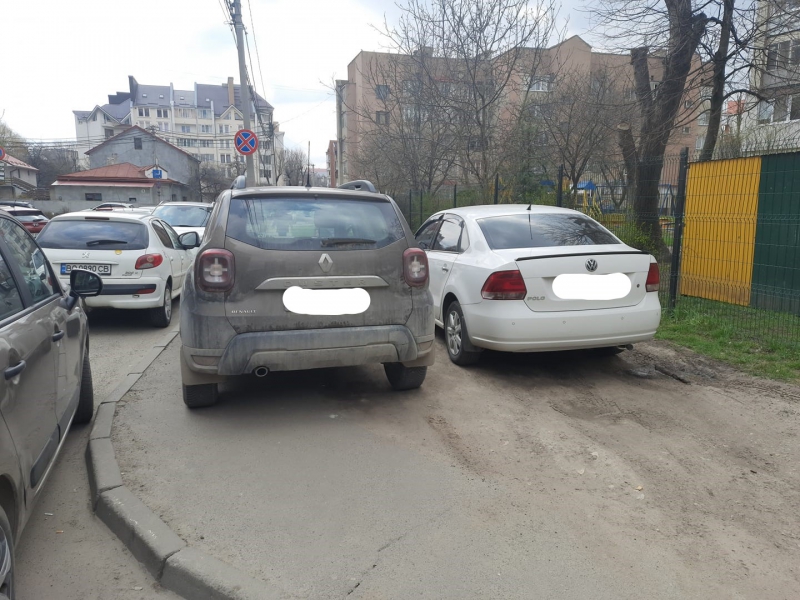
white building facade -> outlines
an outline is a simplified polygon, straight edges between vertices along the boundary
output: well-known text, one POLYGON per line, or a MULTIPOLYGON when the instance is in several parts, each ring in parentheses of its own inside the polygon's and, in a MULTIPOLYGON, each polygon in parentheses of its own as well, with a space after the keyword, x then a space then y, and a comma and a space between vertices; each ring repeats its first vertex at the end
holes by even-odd
MULTIPOLYGON (((233 83, 233 77, 222 85, 195 84, 193 90, 177 90, 172 86, 140 85, 133 76, 129 76, 129 91, 109 95, 109 102, 90 111, 73 111, 80 155, 130 126, 138 126, 149 131, 197 157, 200 161, 220 168, 226 175, 233 177, 244 172, 245 160, 236 150, 234 144, 235 134, 244 127, 240 91, 240 86, 233 83)), ((282 164, 283 136, 278 123, 273 120, 273 107, 257 93, 250 110, 253 116, 251 127, 259 139, 259 148, 256 155, 258 185, 279 185, 282 181, 281 173, 277 172, 276 165, 282 164)))

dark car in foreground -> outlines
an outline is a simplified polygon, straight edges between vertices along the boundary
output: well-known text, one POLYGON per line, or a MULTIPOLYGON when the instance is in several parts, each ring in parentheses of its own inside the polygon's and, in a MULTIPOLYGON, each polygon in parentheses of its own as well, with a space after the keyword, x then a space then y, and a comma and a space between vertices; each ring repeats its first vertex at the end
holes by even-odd
POLYGON ((0 380, 0 598, 14 599, 14 550, 72 423, 85 423, 91 420, 94 408, 87 320, 80 298, 98 294, 103 287, 98 275, 80 270, 71 272, 70 287, 62 287, 42 251, 24 227, 7 213, 0 210, 0 380))
POLYGON ((0 210, 3 210, 11 215, 25 227, 30 233, 35 235, 41 232, 41 231, 49 221, 42 211, 34 208, 30 208, 14 206, 0 206, 0 210))
MULTIPOLYGON (((391 197, 377 193, 369 182, 355 182, 336 189, 291 187, 242 188, 225 191, 217 198, 193 267, 187 274, 181 304, 182 375, 184 402, 191 408, 215 403, 218 384, 230 377, 252 373, 263 377, 270 372, 383 363, 388 380, 396 391, 420 387, 433 360, 434 324, 426 253, 417 247, 403 215, 391 197)), ((182 243, 200 243, 195 231, 181 235, 182 243)))

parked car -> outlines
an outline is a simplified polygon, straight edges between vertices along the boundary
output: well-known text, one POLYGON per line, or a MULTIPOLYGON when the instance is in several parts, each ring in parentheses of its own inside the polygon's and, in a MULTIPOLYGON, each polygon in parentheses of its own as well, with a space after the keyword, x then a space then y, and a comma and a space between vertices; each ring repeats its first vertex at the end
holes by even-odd
POLYGON ((206 226, 213 208, 213 204, 207 203, 185 202, 166 202, 158 205, 153 212, 153 215, 158 217, 168 223, 180 234, 186 233, 190 231, 195 231, 202 240, 206 226))
POLYGON ((4 206, 18 207, 25 208, 35 208, 31 203, 24 201, 2 200, 0 203, 4 206))
POLYGON ((165 222, 146 214, 109 211, 101 214, 82 212, 70 213, 54 217, 39 236, 38 240, 61 279, 68 279, 71 270, 78 268, 97 273, 104 281, 103 294, 87 300, 87 306, 123 309, 145 309, 149 311, 152 324, 157 327, 167 327, 171 322, 172 300, 180 294, 186 272, 193 257, 180 241, 177 233, 165 222))
POLYGON ((495 205, 454 209, 435 213, 416 231, 416 242, 427 252, 436 324, 444 329, 449 358, 459 366, 477 362, 483 349, 518 352, 603 348, 612 353, 627 345, 652 339, 660 322, 661 310, 658 296, 659 280, 658 264, 653 256, 628 246, 593 219, 577 211, 547 206, 495 205))
POLYGON ((14 206, 2 205, 0 208, 11 215, 20 222, 32 234, 38 234, 50 220, 40 210, 33 208, 29 208, 14 206))
POLYGON ((15 598, 15 552, 20 536, 62 447, 72 423, 87 423, 92 419, 94 406, 87 321, 81 298, 97 295, 103 288, 98 275, 79 270, 72 271, 68 285, 63 285, 54 275, 41 249, 25 228, 6 213, 0 212, 0 367, 5 371, 0 380, 0 598, 15 598))
MULTIPOLYGON (((234 190, 227 190, 218 197, 192 270, 188 274, 181 303, 182 378, 184 403, 191 408, 212 405, 217 399, 217 384, 230 377, 252 373, 263 377, 269 372, 382 363, 391 386, 397 390, 417 389, 425 379, 427 367, 433 363, 434 326, 426 255, 416 246, 407 224, 395 202, 366 181, 346 184, 338 189, 293 187, 244 188, 240 178, 234 190)), ((181 237, 197 236, 193 231, 181 237)))
POLYGON ((107 202, 96 206, 91 209, 95 211, 102 210, 112 210, 116 208, 134 208, 134 205, 129 203, 107 202))

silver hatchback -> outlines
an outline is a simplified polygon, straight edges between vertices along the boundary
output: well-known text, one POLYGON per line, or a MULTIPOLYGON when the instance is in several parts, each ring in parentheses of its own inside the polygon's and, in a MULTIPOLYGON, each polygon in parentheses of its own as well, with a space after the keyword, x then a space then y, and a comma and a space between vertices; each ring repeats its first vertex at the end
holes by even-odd
MULTIPOLYGON (((426 253, 417 247, 412 234, 396 203, 367 182, 356 182, 336 188, 279 187, 235 189, 221 193, 209 220, 193 266, 185 280, 181 303, 182 377, 184 402, 191 408, 211 405, 216 401, 218 384, 233 376, 252 374, 263 377, 270 372, 383 363, 390 385, 398 391, 420 387, 433 360, 434 323, 426 253)), ((182 242, 191 244, 192 233, 182 235, 182 242)))

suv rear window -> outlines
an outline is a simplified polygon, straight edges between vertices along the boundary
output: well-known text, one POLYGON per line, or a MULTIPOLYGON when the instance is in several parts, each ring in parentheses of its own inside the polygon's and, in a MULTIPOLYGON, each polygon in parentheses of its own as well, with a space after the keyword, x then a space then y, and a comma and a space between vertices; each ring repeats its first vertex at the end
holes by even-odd
POLYGON ((113 249, 136 250, 146 249, 149 244, 149 235, 145 223, 110 221, 52 220, 37 238, 39 245, 45 248, 76 249, 113 249))
POLYGON ((226 235, 239 241, 267 250, 357 250, 382 248, 406 236, 403 228, 391 203, 384 201, 353 200, 316 198, 232 198, 230 204, 226 235))
POLYGON ((531 248, 585 245, 620 244, 620 240, 594 220, 579 214, 521 214, 484 218, 477 221, 489 245, 493 249, 531 248))

